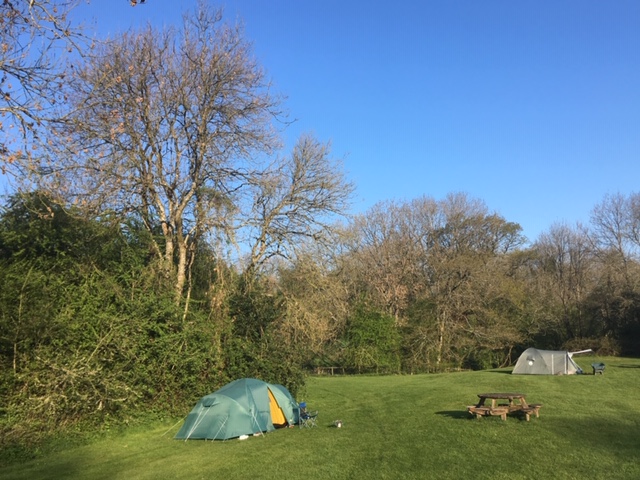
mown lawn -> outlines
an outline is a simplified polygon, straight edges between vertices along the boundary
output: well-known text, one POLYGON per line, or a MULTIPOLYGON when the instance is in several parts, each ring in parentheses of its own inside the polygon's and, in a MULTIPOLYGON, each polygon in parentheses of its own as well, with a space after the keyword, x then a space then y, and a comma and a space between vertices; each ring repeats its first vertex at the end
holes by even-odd
MULTIPOLYGON (((11 465, 0 470, 1 479, 159 479, 182 478, 207 479, 488 479, 640 479, 640 359, 597 358, 607 364, 604 375, 552 376, 510 376, 510 369, 413 376, 328 377, 310 378, 305 399, 312 409, 320 409, 319 427, 314 429, 283 429, 260 437, 222 442, 178 441, 171 439, 181 424, 178 419, 132 429, 83 446, 64 449, 29 462, 11 465), (476 395, 484 391, 521 391, 530 403, 542 403, 541 416, 530 421, 510 416, 506 422, 494 417, 477 420, 467 415, 465 407, 476 402, 476 395), (342 429, 333 428, 333 422, 339 418, 345 423, 342 429)), ((576 361, 589 372, 594 357, 579 356, 576 361)))

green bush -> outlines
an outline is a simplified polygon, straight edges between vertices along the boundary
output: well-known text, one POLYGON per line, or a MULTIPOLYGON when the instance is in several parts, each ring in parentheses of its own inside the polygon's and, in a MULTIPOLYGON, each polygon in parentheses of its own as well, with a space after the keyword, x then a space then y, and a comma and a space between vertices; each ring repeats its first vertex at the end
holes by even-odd
POLYGON ((397 329, 393 318, 361 304, 348 319, 345 336, 347 345, 345 355, 346 367, 362 373, 372 372, 379 373, 399 373, 401 363, 400 358, 401 336, 397 329))

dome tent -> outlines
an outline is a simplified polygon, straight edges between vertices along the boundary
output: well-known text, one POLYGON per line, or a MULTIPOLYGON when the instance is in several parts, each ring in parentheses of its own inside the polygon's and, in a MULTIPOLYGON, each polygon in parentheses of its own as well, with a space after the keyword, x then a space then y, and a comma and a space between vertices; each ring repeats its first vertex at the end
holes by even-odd
POLYGON ((273 431, 277 427, 298 423, 298 405, 285 387, 281 385, 272 384, 256 379, 245 378, 233 381, 215 392, 205 396, 200 399, 187 417, 183 425, 174 438, 179 439, 216 439, 223 440, 263 432, 273 431))
POLYGON ((538 374, 542 375, 547 374, 551 375, 568 374, 576 374, 583 373, 582 369, 575 363, 570 352, 566 351, 561 351, 541 350, 534 348, 527 348, 520 356, 511 374, 538 374))

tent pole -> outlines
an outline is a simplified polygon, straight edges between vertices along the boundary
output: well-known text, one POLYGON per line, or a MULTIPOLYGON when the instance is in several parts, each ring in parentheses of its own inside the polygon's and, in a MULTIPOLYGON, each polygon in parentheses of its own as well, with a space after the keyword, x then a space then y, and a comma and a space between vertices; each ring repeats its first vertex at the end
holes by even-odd
MULTIPOLYGON (((264 435, 262 431, 255 415, 255 413, 253 409, 251 409, 251 415, 254 422, 259 432, 260 433, 262 434, 262 437, 264 437, 264 435)), ((259 433, 258 432, 254 432, 257 433, 259 433)))
POLYGON ((179 423, 184 421, 184 419, 181 419, 177 422, 161 435, 162 436, 166 435, 171 429, 175 428, 179 423))
POLYGON ((224 420, 221 424, 220 427, 216 433, 212 440, 215 439, 226 423, 226 422, 229 417, 229 415, 225 416, 224 420))
POLYGON ((204 411, 201 406, 201 409, 199 413, 198 412, 198 416, 192 427, 188 433, 185 439, 185 442, 189 439, 191 435, 200 422, 203 415, 202 415, 204 411))

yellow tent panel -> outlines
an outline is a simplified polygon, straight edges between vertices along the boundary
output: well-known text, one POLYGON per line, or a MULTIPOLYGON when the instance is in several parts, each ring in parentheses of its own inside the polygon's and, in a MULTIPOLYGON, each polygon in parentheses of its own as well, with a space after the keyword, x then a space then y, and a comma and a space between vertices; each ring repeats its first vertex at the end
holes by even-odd
POLYGON ((274 426, 281 426, 286 424, 287 420, 285 415, 283 411, 277 402, 270 389, 268 389, 269 400, 270 406, 271 416, 272 422, 274 426))

